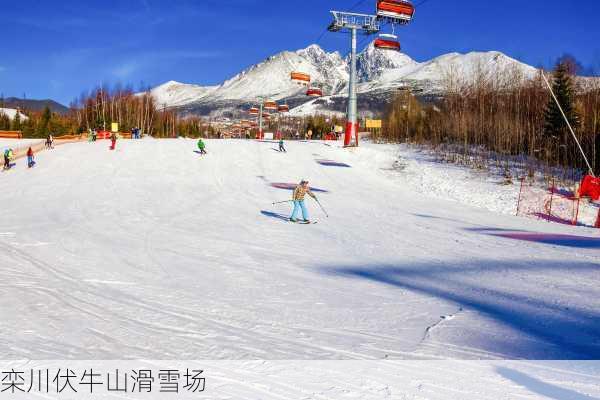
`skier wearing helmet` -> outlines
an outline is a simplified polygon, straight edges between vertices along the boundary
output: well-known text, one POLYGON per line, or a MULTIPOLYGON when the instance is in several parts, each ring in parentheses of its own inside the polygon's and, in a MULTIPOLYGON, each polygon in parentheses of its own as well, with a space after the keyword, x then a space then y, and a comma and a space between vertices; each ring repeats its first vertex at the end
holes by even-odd
POLYGON ((294 205, 293 211, 290 218, 290 222, 298 222, 297 215, 301 209, 303 219, 302 223, 310 223, 308 212, 305 205, 304 198, 306 194, 307 194, 316 200, 316 196, 312 193, 308 184, 310 183, 306 180, 302 180, 298 186, 294 189, 292 198, 294 205))

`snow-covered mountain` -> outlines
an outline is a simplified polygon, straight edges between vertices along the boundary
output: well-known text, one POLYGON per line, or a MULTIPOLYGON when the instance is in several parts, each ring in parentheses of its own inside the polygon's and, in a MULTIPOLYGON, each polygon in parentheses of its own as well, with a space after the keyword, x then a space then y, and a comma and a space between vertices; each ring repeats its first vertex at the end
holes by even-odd
MULTIPOLYGON (((342 112, 344 107, 342 99, 346 94, 349 77, 348 57, 344 58, 337 52, 327 52, 316 44, 294 52, 284 51, 248 68, 217 86, 199 86, 170 81, 153 89, 152 93, 160 106, 179 108, 183 113, 201 115, 235 115, 252 104, 256 104, 260 98, 268 98, 278 101, 284 101, 294 107, 300 107, 293 113, 299 115, 321 111, 342 112), (300 71, 310 74, 314 84, 322 88, 326 94, 326 98, 312 99, 305 96, 306 88, 290 81, 291 71, 300 71)), ((469 80, 480 74, 496 74, 502 71, 515 71, 526 77, 534 76, 537 69, 498 52, 449 53, 425 62, 417 62, 404 53, 376 49, 372 42, 358 56, 357 62, 359 83, 358 90, 362 98, 363 106, 376 112, 398 87, 408 86, 420 89, 425 95, 432 96, 439 95, 449 80, 469 80)))
POLYGON ((3 114, 9 117, 9 119, 14 120, 15 117, 18 112, 20 117, 21 121, 27 120, 28 118, 27 116, 16 109, 10 108, 0 108, 0 114, 3 114))
POLYGON ((155 100, 159 106, 176 107, 185 105, 197 101, 214 91, 215 87, 208 86, 206 87, 197 85, 181 83, 174 81, 169 81, 151 90, 151 92, 155 100))

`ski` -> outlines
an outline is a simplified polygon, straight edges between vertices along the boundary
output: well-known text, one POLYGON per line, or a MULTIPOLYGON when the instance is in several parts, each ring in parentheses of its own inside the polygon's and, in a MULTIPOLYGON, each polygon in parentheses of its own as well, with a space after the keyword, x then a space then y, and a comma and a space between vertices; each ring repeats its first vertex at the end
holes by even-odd
POLYGON ((311 221, 307 222, 301 221, 293 221, 288 219, 288 222, 292 222, 292 223, 308 225, 311 224, 316 224, 319 222, 317 221, 311 221))

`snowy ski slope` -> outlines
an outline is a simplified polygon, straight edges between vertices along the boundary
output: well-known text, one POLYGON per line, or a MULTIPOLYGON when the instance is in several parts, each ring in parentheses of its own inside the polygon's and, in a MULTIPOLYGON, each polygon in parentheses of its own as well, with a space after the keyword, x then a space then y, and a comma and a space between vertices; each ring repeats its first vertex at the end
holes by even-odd
MULTIPOLYGON (((120 141, 116 152, 108 152, 108 142, 70 144, 38 155, 38 166, 31 171, 21 166, 0 175, 4 187, 0 217, 0 270, 3 276, 0 303, 0 359, 168 359, 245 360, 248 375, 271 368, 294 382, 301 372, 279 360, 600 359, 600 237, 595 230, 562 226, 500 214, 454 201, 424 197, 411 188, 416 178, 391 170, 398 153, 389 146, 366 145, 360 149, 344 150, 336 143, 287 143, 288 154, 278 153, 273 143, 252 141, 207 141, 208 156, 196 155, 194 140, 150 140, 120 141), (316 225, 295 225, 283 220, 289 213, 289 205, 270 205, 289 198, 291 191, 274 187, 271 183, 293 183, 308 178, 331 217, 326 218, 311 199, 307 202, 316 225), (247 362, 259 359, 272 361, 266 364, 247 362)), ((370 364, 366 361, 319 367, 307 361, 306 368, 326 386, 345 367, 372 376, 355 392, 372 394, 347 398, 454 398, 451 391, 437 397, 397 397, 376 390, 390 377, 422 375, 403 387, 407 390, 418 380, 433 383, 440 374, 398 362, 370 364), (381 371, 377 383, 371 367, 381 371)), ((450 385, 477 386, 480 396, 460 398, 500 398, 485 391, 491 381, 503 393, 521 393, 524 376, 485 364, 463 363, 460 372, 449 365, 443 378, 450 385), (479 367, 488 381, 466 383, 479 367), (518 388, 505 375, 523 378, 518 388)), ((546 369, 553 383, 599 395, 599 388, 591 382, 600 369, 595 363, 585 373, 569 371, 570 365, 546 369)), ((278 395, 230 398, 346 398, 340 395, 311 397, 293 384, 278 395)), ((532 363, 516 366, 523 373, 532 373, 532 363)), ((525 391, 522 398, 546 398, 538 393, 525 391)))

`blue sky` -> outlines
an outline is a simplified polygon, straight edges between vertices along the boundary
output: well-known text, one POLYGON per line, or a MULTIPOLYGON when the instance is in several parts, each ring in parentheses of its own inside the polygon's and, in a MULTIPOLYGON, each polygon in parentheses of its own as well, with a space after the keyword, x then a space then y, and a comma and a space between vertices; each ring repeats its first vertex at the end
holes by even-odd
MULTIPOLYGON (((170 80, 201 84, 216 84, 230 77, 244 68, 280 51, 303 48, 316 41, 330 21, 329 9, 352 9, 360 0, 306 0, 302 1, 232 0, 98 0, 72 1, 21 0, 17 1, 0 0, 4 35, 0 43, 0 92, 6 97, 51 98, 67 104, 81 93, 101 83, 141 85, 155 85, 170 80)), ((427 0, 418 8, 414 23, 398 30, 404 51, 419 62, 451 51, 498 50, 534 66, 549 65, 563 53, 573 54, 583 65, 600 71, 600 0, 595 0, 427 0)), ((326 49, 347 52, 348 36, 326 33, 318 43, 326 49)), ((364 0, 354 11, 367 12, 373 10, 375 0, 364 0)))

